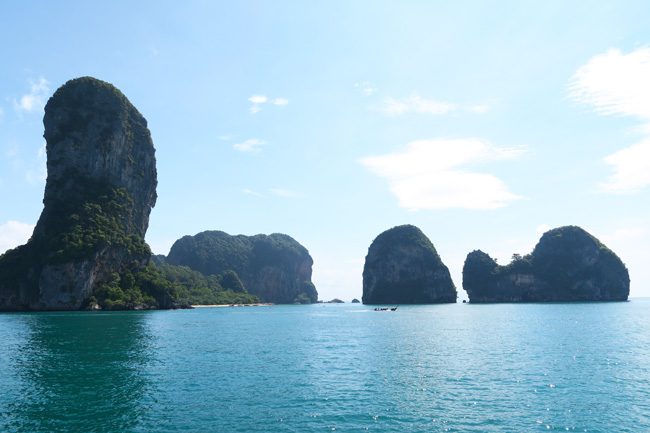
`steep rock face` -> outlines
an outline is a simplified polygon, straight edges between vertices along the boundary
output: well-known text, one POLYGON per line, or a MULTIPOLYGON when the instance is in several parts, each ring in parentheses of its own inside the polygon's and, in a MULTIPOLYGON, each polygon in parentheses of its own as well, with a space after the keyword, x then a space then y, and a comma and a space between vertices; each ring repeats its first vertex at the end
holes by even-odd
POLYGON ((472 303, 487 302, 602 301, 626 301, 629 294, 629 275, 627 269, 617 255, 584 230, 575 226, 567 226, 550 230, 543 235, 532 253, 523 257, 516 256, 509 265, 499 266, 490 256, 479 250, 472 252, 467 256, 463 270, 463 285, 472 303))
POLYGON ((455 303, 457 296, 456 290, 447 267, 443 263, 430 240, 417 227, 410 225, 401 225, 383 232, 370 245, 364 266, 363 277, 363 293, 362 300, 364 304, 415 304, 438 303, 455 303))
POLYGON ((239 235, 233 236, 221 231, 206 231, 193 236, 186 236, 174 242, 167 259, 170 264, 187 266, 207 275, 216 275, 231 270, 237 274, 248 292, 257 296, 264 302, 283 303, 313 303, 317 301, 318 295, 311 280, 313 260, 305 248, 291 237, 283 234, 260 235, 250 236, 239 235))
POLYGON ((149 261, 150 251, 144 240, 151 209, 155 204, 157 179, 154 148, 146 120, 119 90, 110 84, 90 77, 84 77, 69 81, 55 92, 46 105, 44 119, 48 175, 43 202, 44 208, 31 238, 27 244, 10 251, 0 257, 0 310, 20 310, 77 309, 83 306, 101 284, 110 279, 112 274, 139 269, 149 261))

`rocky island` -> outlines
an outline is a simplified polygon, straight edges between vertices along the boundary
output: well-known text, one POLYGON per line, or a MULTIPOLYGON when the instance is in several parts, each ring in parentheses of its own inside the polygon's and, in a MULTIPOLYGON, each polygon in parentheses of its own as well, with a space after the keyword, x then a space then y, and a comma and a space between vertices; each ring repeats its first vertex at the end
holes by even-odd
POLYGON ((624 301, 628 299, 630 281, 628 271, 618 256, 589 233, 577 226, 565 226, 545 232, 531 254, 524 256, 514 255, 511 263, 505 266, 500 266, 487 254, 479 250, 471 252, 467 257, 463 269, 463 287, 467 292, 471 303, 502 302, 614 301, 624 301))
POLYGON ((88 76, 68 81, 54 93, 45 107, 44 122, 48 173, 43 202, 44 208, 29 243, 8 251, 0 257, 0 310, 53 310, 175 308, 200 303, 250 303, 259 301, 256 297, 247 293, 231 275, 224 275, 222 279, 210 278, 186 268, 150 263, 151 251, 144 239, 148 226, 150 213, 156 202, 157 173, 154 147, 146 120, 121 92, 111 84, 88 76))
POLYGON ((442 261, 430 240, 424 235, 420 229, 412 225, 402 225, 390 229, 380 234, 370 245, 363 270, 363 290, 362 303, 367 304, 409 304, 456 303, 457 293, 448 269, 442 261))
POLYGON ((239 278, 247 291, 264 302, 283 304, 294 303, 317 303, 318 294, 311 280, 313 261, 306 248, 288 235, 275 233, 270 235, 259 234, 254 236, 230 235, 221 231, 206 231, 193 236, 185 236, 174 243, 166 260, 169 264, 186 266, 207 275, 221 275, 225 272, 232 272, 239 278))
MULTIPOLYGON (((57 90, 45 106, 44 123, 48 174, 43 201, 44 208, 29 242, 5 253, 0 259, 0 310, 56 310, 77 309, 102 297, 108 299, 110 285, 121 277, 145 268, 151 252, 144 240, 151 209, 155 205, 157 184, 155 152, 146 120, 119 90, 108 83, 88 77, 83 77, 68 82, 57 90)), ((163 296, 157 299, 147 294, 145 301, 165 305, 170 301, 163 296)))

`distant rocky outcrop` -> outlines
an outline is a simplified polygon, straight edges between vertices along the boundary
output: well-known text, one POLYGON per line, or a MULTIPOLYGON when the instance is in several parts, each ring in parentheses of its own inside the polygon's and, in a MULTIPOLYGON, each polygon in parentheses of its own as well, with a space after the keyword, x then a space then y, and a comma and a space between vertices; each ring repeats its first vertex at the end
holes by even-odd
POLYGON ((332 303, 336 304, 345 303, 344 301, 338 298, 333 298, 332 300, 325 302, 328 303, 332 303))
POLYGON ((364 304, 407 304, 456 303, 457 293, 448 269, 443 263, 430 240, 417 227, 410 225, 401 225, 383 232, 370 244, 363 272, 363 293, 362 300, 364 304))
POLYGON ((355 299, 352 299, 351 303, 360 303, 360 302, 357 298, 353 298, 355 299))
MULTIPOLYGON (((0 256, 0 310, 64 310, 81 308, 92 298, 93 302, 115 284, 125 272, 136 272, 146 266, 151 253, 144 240, 151 209, 155 205, 157 180, 155 152, 146 120, 119 90, 110 84, 90 77, 70 80, 55 92, 46 105, 44 119, 48 174, 43 203, 44 208, 29 242, 0 256)), ((163 306, 168 300, 146 296, 147 302, 163 306)), ((137 303, 137 296, 131 296, 132 301, 137 303)))
POLYGON ((311 279, 313 261, 306 248, 287 235, 279 234, 247 236, 241 235, 233 236, 221 231, 206 231, 193 236, 185 236, 174 243, 167 258, 168 264, 188 266, 206 275, 220 275, 227 271, 234 271, 248 292, 259 297, 262 301, 282 304, 293 303, 315 303, 319 297, 311 279))
POLYGON ((467 292, 471 303, 495 302, 605 301, 623 301, 628 299, 630 281, 628 271, 618 256, 585 230, 575 226, 565 226, 545 232, 531 254, 524 256, 514 255, 511 263, 505 266, 500 266, 487 254, 479 250, 471 252, 466 259, 463 270, 463 287, 467 292))

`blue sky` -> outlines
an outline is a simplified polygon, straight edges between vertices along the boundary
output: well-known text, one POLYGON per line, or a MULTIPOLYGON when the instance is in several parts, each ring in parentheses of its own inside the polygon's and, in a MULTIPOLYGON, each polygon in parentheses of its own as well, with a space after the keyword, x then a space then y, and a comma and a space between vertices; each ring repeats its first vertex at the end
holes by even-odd
POLYGON ((157 151, 159 196, 146 238, 156 253, 166 253, 176 238, 206 230, 222 230, 234 234, 286 232, 307 247, 315 260, 314 279, 322 299, 360 297, 363 260, 370 242, 383 230, 405 222, 417 225, 430 237, 460 289, 462 264, 467 253, 480 248, 506 264, 513 253, 529 253, 545 229, 568 224, 581 225, 617 252, 631 270, 631 296, 650 296, 650 41, 650 8, 645 1, 577 2, 381 1, 103 2, 3 2, 0 6, 0 59, 0 251, 26 241, 40 213, 45 178, 42 115, 46 99, 66 80, 88 74, 117 85, 148 120, 157 151))

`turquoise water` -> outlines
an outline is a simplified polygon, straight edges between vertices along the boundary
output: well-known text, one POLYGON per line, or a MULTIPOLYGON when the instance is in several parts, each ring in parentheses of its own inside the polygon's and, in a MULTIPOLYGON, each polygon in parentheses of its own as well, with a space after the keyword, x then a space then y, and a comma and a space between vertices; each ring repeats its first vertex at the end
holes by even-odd
POLYGON ((95 313, 0 314, 0 432, 521 432, 550 431, 629 432, 650 431, 650 301, 637 300, 626 303, 591 304, 451 305, 400 307, 397 312, 374 312, 368 307, 354 304, 241 308, 217 308, 175 311, 95 313))

